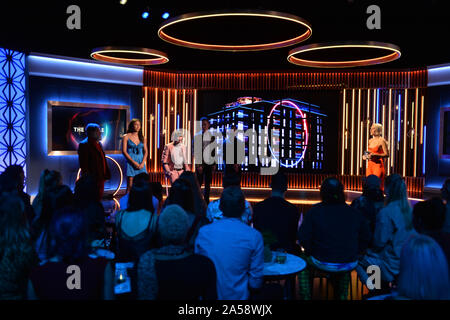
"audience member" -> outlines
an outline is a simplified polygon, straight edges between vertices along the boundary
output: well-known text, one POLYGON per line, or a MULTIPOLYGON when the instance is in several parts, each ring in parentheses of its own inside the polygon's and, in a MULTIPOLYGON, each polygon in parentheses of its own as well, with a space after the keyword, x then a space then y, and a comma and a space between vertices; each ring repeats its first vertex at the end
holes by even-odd
MULTIPOLYGON (((208 206, 207 211, 207 219, 211 222, 222 219, 223 217, 223 213, 220 208, 220 199, 216 199, 218 200, 211 201, 208 206)), ((233 186, 240 188, 240 176, 232 172, 228 172, 228 173, 224 175, 223 182, 223 189, 233 186)), ((243 213, 240 219, 248 225, 252 225, 253 213, 252 206, 248 201, 244 200, 245 202, 245 208, 243 213)))
MULTIPOLYGON (((158 222, 158 230, 162 243, 162 248, 151 250, 143 254, 140 258, 138 266, 138 295, 139 299, 151 300, 155 299, 162 300, 213 300, 217 299, 216 285, 216 274, 213 262, 205 256, 194 254, 186 249, 186 244, 185 240, 190 226, 190 222, 187 214, 179 205, 168 205, 163 209, 158 222)), ((181 179, 177 179, 174 184, 178 183, 181 179)))
POLYGON ((192 189, 193 193, 194 205, 194 211, 197 215, 206 216, 207 204, 205 200, 195 173, 191 171, 185 171, 181 174, 180 178, 184 178, 186 180, 190 182, 192 189))
POLYGON ((416 231, 419 233, 427 235, 434 239, 441 247, 447 258, 448 265, 450 265, 450 234, 442 231, 445 219, 446 209, 444 204, 440 198, 433 198, 430 200, 419 202, 414 206, 413 213, 413 225, 416 231))
POLYGON ((95 240, 100 240, 104 239, 106 235, 105 218, 105 210, 97 195, 98 189, 97 181, 91 175, 84 175, 77 180, 75 185, 74 200, 75 206, 81 210, 86 215, 89 233, 89 239, 90 243, 95 240))
POLYGON ((25 174, 22 165, 9 165, 5 170, 0 176, 0 182, 1 192, 17 192, 18 195, 22 200, 25 206, 25 212, 28 222, 30 225, 34 219, 35 214, 32 205, 31 207, 30 196, 23 191, 25 186, 25 174))
POLYGON ((357 269, 358 275, 363 283, 366 283, 368 276, 366 272, 367 267, 371 265, 376 265, 380 267, 381 273, 381 278, 384 283, 381 290, 386 290, 386 283, 393 282, 399 273, 401 248, 408 237, 415 232, 412 225, 412 212, 407 195, 406 185, 401 176, 394 174, 387 177, 385 182, 386 206, 377 215, 376 225, 373 240, 373 248, 369 249, 366 254, 359 261, 357 269))
POLYGON ((0 197, 0 300, 18 300, 26 298, 27 281, 30 270, 37 264, 38 260, 32 244, 25 214, 23 201, 16 195, 11 195, 5 194, 0 197))
POLYGON ((357 198, 352 202, 351 206, 359 211, 365 216, 369 224, 371 233, 373 236, 375 229, 376 221, 376 217, 378 213, 384 206, 384 197, 383 192, 381 189, 381 179, 374 175, 370 175, 364 178, 363 185, 363 192, 361 196, 357 198))
POLYGON ((285 174, 280 172, 273 176, 271 185, 272 191, 271 197, 253 206, 253 219, 254 227, 261 232, 271 232, 277 240, 271 247, 272 251, 279 248, 284 249, 291 253, 299 254, 298 246, 296 244, 297 233, 300 214, 299 209, 294 205, 285 200, 285 194, 287 190, 287 178, 285 174))
POLYGON ((396 299, 427 300, 450 300, 450 284, 448 266, 445 256, 442 250, 435 240, 425 235, 416 235, 409 238, 404 245, 401 252, 397 291, 393 298, 396 299))
POLYGON ((336 282, 336 297, 343 300, 347 298, 350 276, 348 272, 356 267, 358 260, 358 254, 363 253, 369 244, 370 236, 369 227, 364 218, 359 212, 345 203, 344 187, 340 181, 335 178, 326 178, 320 187, 321 202, 313 206, 306 214, 298 232, 299 243, 304 249, 308 267, 299 274, 299 287, 301 297, 306 300, 311 299, 310 279, 312 267, 331 272, 339 272, 334 275, 336 282))
POLYGON ((235 186, 231 186, 226 188, 223 192, 220 201, 220 211, 223 212, 223 218, 211 224, 201 227, 195 243, 195 253, 201 254, 210 258, 214 263, 217 275, 217 291, 218 299, 223 300, 245 300, 249 298, 250 294, 249 289, 257 289, 261 287, 263 283, 264 251, 264 245, 261 233, 242 222, 241 218, 245 210, 245 199, 243 194, 239 187, 235 186))
MULTIPOLYGON (((133 182, 137 181, 140 182, 146 182, 150 183, 150 176, 146 173, 140 173, 134 177, 133 182)), ((128 205, 129 197, 129 192, 122 197, 121 198, 119 202, 121 210, 122 209, 123 210, 127 209, 128 205)), ((159 201, 155 196, 153 193, 153 187, 152 189, 153 184, 149 184, 152 191, 152 201, 153 207, 156 211, 159 206, 159 201)))
POLYGON ((35 221, 32 226, 32 238, 35 243, 35 249, 41 262, 47 258, 48 250, 48 230, 55 211, 73 204, 73 195, 71 189, 65 185, 61 185, 46 194, 43 198, 41 214, 35 221))
POLYGON ((39 189, 38 193, 34 199, 32 203, 35 215, 33 222, 37 220, 40 216, 43 208, 44 203, 44 199, 49 193, 53 192, 58 187, 62 185, 62 178, 61 174, 57 171, 45 169, 42 172, 40 176, 39 189))
POLYGON ((441 192, 442 198, 446 205, 446 216, 443 228, 443 232, 448 233, 450 233, 450 178, 448 178, 444 183, 441 189, 441 192))
POLYGON ((88 238, 88 228, 85 214, 71 207, 66 207, 55 212, 49 228, 49 258, 43 262, 31 272, 28 287, 28 299, 59 300, 98 299, 114 299, 114 275, 110 264, 105 258, 93 258, 89 255, 90 249, 88 238), (76 268, 70 268, 75 264, 76 268))
POLYGON ((194 198, 193 193, 192 186, 189 181, 185 180, 185 179, 181 177, 172 184, 170 191, 169 196, 165 202, 164 207, 171 205, 178 205, 183 208, 188 216, 189 224, 189 229, 187 233, 185 241, 189 249, 192 250, 194 249, 195 238, 197 237, 199 229, 204 225, 208 224, 209 222, 204 215, 199 215, 194 212, 194 198))
POLYGON ((137 262, 141 254, 156 246, 156 237, 157 215, 153 206, 152 201, 148 201, 153 198, 149 181, 139 180, 135 179, 130 192, 127 209, 118 212, 115 218, 117 234, 117 260, 124 262, 137 262))

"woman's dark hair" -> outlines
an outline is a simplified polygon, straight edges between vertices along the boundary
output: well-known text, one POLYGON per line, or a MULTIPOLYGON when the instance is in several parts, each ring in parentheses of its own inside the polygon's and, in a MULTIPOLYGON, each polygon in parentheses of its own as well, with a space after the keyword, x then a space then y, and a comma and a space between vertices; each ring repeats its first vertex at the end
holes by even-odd
POLYGON ((441 199, 437 197, 433 197, 432 199, 425 201, 416 203, 413 209, 413 225, 417 232, 421 233, 436 232, 441 231, 446 219, 446 209, 444 204, 441 199))
POLYGON ((195 214, 203 216, 206 216, 207 205, 204 199, 204 197, 200 187, 195 173, 190 171, 185 171, 181 174, 180 178, 181 180, 181 178, 189 182, 191 186, 193 192, 194 210, 195 214))
POLYGON ((73 205, 73 195, 71 189, 66 185, 61 185, 46 194, 43 198, 43 202, 41 214, 38 219, 33 226, 33 231, 37 233, 33 236, 38 236, 43 230, 48 228, 52 219, 54 215, 54 212, 65 207, 73 205))
POLYGON ((82 207, 87 205, 93 202, 98 202, 98 190, 96 180, 90 175, 83 175, 77 180, 75 184, 74 195, 74 201, 78 207, 82 207))
POLYGON ((8 166, 0 176, 1 186, 2 192, 7 192, 16 191, 21 192, 24 188, 24 171, 22 166, 16 164, 8 166))
POLYGON ((224 217, 235 218, 240 218, 245 210, 245 198, 243 193, 239 186, 232 186, 225 189, 222 193, 220 201, 219 207, 222 212, 224 217))
POLYGON ((85 213, 71 206, 55 211, 49 227, 48 240, 48 257, 59 257, 66 263, 74 263, 86 257, 89 253, 90 248, 88 238, 88 228, 85 213))
POLYGON ((190 182, 182 178, 178 178, 173 184, 170 190, 170 192, 165 204, 165 206, 175 204, 180 206, 187 212, 194 213, 194 203, 192 187, 190 182))
POLYGON ((131 120, 128 126, 127 133, 134 133, 134 125, 136 122, 140 122, 141 123, 141 127, 139 131, 138 130, 138 135, 140 142, 144 143, 144 139, 142 131, 142 124, 140 120, 136 118, 135 118, 131 120))
POLYGON ((151 183, 152 192, 154 197, 161 203, 163 198, 163 188, 161 183, 159 182, 151 182, 150 185, 151 183))
POLYGON ((323 181, 320 189, 320 193, 322 201, 327 204, 340 204, 345 203, 344 187, 340 181, 336 178, 330 177, 323 181))
POLYGON ((151 187, 150 182, 141 180, 140 181, 134 182, 130 191, 127 207, 127 211, 136 211, 144 209, 153 213, 155 209, 153 206, 152 195, 152 191, 151 187))

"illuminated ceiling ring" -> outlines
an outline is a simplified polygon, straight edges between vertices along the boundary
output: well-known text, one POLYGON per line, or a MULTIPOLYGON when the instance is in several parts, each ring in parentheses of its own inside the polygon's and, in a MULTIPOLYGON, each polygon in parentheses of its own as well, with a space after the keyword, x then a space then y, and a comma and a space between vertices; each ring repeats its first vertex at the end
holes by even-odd
POLYGON ((398 46, 388 43, 369 41, 361 41, 355 42, 320 43, 307 45, 295 48, 289 51, 287 59, 290 63, 302 66, 324 68, 336 68, 359 67, 380 64, 390 62, 400 58, 401 54, 400 49, 398 46), (312 51, 334 49, 338 48, 357 48, 380 49, 391 51, 388 54, 373 58, 356 60, 340 61, 319 61, 302 59, 294 56, 302 53, 312 51))
POLYGON ((230 11, 219 11, 197 12, 184 14, 170 19, 162 23, 158 31, 158 36, 163 40, 176 45, 197 49, 219 51, 230 51, 234 52, 251 51, 267 50, 280 48, 296 44, 306 40, 312 35, 312 29, 310 23, 299 17, 291 14, 274 11, 260 10, 234 10, 230 11), (192 20, 196 20, 217 17, 236 17, 234 16, 249 17, 259 17, 270 18, 288 21, 298 24, 306 28, 306 31, 302 34, 292 38, 276 42, 256 44, 239 45, 211 44, 187 41, 168 35, 165 31, 166 28, 175 24, 192 20))
POLYGON ((296 166, 304 159, 306 152, 308 144, 309 136, 308 127, 306 119, 306 116, 298 106, 298 105, 288 100, 284 100, 275 104, 269 114, 268 117, 267 127, 269 127, 271 117, 276 108, 280 105, 283 105, 287 104, 295 108, 299 113, 303 121, 303 127, 305 128, 306 134, 305 133, 306 140, 304 145, 305 147, 302 152, 302 155, 297 159, 296 163, 295 163, 291 165, 287 165, 281 162, 281 160, 276 157, 269 143, 269 148, 271 152, 274 156, 277 161, 279 161, 280 165, 287 168, 293 168, 296 166))
POLYGON ((131 65, 158 65, 166 63, 169 61, 167 54, 161 51, 146 48, 130 47, 123 47, 108 46, 104 47, 100 47, 93 49, 91 53, 91 57, 96 60, 113 63, 131 65), (135 58, 117 57, 112 54, 123 54, 138 55, 149 56, 144 58, 135 58))
MULTIPOLYGON (((119 163, 114 159, 112 157, 106 156, 105 157, 105 158, 111 160, 117 167, 119 171, 120 175, 120 181, 117 188, 116 189, 113 194, 113 197, 119 192, 121 187, 123 183, 123 172, 121 168, 119 163)), ((80 178, 81 170, 81 168, 78 169, 76 181, 80 178)))

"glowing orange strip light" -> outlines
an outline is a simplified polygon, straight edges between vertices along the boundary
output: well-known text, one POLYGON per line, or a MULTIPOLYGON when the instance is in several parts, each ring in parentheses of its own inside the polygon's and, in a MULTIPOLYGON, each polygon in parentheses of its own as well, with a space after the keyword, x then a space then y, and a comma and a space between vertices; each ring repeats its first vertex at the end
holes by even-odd
POLYGON ((158 36, 163 40, 173 44, 197 49, 221 51, 252 51, 274 49, 293 45, 304 41, 310 37, 312 33, 311 25, 305 20, 299 17, 289 14, 272 11, 252 10, 253 11, 229 12, 215 12, 193 13, 182 15, 169 20, 161 25, 158 31, 158 36), (197 19, 201 19, 217 17, 231 17, 234 16, 245 16, 271 18, 290 21, 301 25, 307 29, 304 33, 299 36, 287 40, 270 43, 250 45, 232 45, 210 44, 188 41, 176 38, 165 33, 163 30, 172 25, 179 23, 197 19))
POLYGON ((354 139, 353 135, 354 131, 354 123, 355 123, 354 119, 355 111, 354 113, 355 101, 355 89, 353 89, 352 92, 352 114, 351 133, 350 137, 351 141, 351 161, 350 174, 353 175, 354 153, 354 139))
POLYGON ((342 68, 351 67, 366 66, 390 62, 400 58, 401 54, 400 49, 396 46, 388 43, 372 42, 368 42, 366 43, 357 43, 327 44, 312 44, 292 49, 289 53, 287 59, 289 62, 297 65, 312 67, 335 68, 342 68), (310 51, 334 49, 339 49, 342 48, 363 48, 388 50, 393 52, 384 56, 367 59, 343 61, 316 61, 297 58, 294 55, 310 51))
POLYGON ((357 125, 358 129, 357 140, 357 163, 356 174, 359 174, 360 164, 361 153, 360 150, 360 117, 361 99, 361 89, 359 89, 358 92, 358 108, 357 125))
POLYGON ((423 144, 423 134, 424 130, 423 126, 424 120, 424 96, 422 96, 421 99, 421 134, 420 143, 423 144))
POLYGON ((113 47, 108 47, 95 48, 90 55, 93 59, 106 62, 123 64, 130 65, 158 65, 166 63, 169 61, 167 54, 163 52, 157 50, 144 48, 129 48, 113 47), (136 54, 151 56, 157 57, 155 58, 144 58, 140 59, 132 58, 122 58, 109 55, 117 53, 136 54))
POLYGON ((415 105, 416 105, 415 119, 414 142, 414 177, 418 176, 417 175, 417 162, 418 154, 417 150, 418 138, 419 127, 418 126, 418 115, 419 111, 418 96, 419 95, 418 88, 416 88, 416 101, 415 105))
POLYGON ((343 112, 342 131, 342 154, 341 158, 342 160, 341 164, 342 164, 341 174, 344 175, 344 167, 345 157, 344 153, 345 141, 345 119, 346 113, 345 115, 346 109, 345 108, 346 104, 345 99, 346 101, 346 91, 347 90, 343 89, 343 112))

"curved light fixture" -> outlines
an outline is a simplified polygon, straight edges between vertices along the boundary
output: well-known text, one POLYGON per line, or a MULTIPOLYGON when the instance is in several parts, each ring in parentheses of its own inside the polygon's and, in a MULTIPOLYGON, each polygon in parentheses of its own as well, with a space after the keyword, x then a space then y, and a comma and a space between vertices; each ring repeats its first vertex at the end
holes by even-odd
MULTIPOLYGON (((119 163, 114 159, 112 158, 113 157, 105 156, 105 158, 111 160, 117 167, 119 171, 120 175, 120 180, 119 184, 117 188, 113 194, 113 197, 119 192, 123 182, 123 172, 121 168, 119 163)), ((81 171, 81 168, 80 167, 77 173, 77 177, 76 180, 77 182, 80 177, 81 171)), ((119 207, 120 209, 120 204, 119 207)))
POLYGON ((145 48, 127 47, 121 47, 107 46, 93 49, 91 53, 91 57, 97 60, 106 62, 122 64, 131 65, 157 65, 167 63, 169 60, 167 54, 163 52, 157 50, 145 48), (127 54, 149 56, 144 58, 129 58, 117 57, 112 54, 127 54))
POLYGON ((291 63, 302 66, 325 68, 341 68, 366 66, 390 62, 400 58, 401 54, 399 46, 387 43, 368 41, 364 41, 362 42, 348 42, 330 43, 314 44, 298 47, 290 50, 287 59, 291 63), (295 57, 297 55, 301 53, 320 50, 336 49, 340 49, 342 48, 352 48, 375 49, 380 49, 390 51, 387 55, 366 59, 342 61, 324 61, 308 60, 295 57))
POLYGON ((312 32, 311 25, 306 20, 294 15, 275 11, 257 10, 241 10, 237 11, 215 11, 190 13, 181 15, 168 20, 161 25, 158 31, 158 36, 163 40, 176 45, 198 49, 220 51, 230 51, 234 52, 243 51, 252 51, 276 49, 296 44, 306 40, 311 36, 312 32), (257 17, 270 18, 293 22, 306 28, 307 30, 302 34, 293 38, 288 39, 281 41, 249 45, 229 45, 211 44, 187 41, 168 35, 165 31, 166 28, 175 24, 192 20, 197 20, 218 17, 237 17, 235 16, 246 17, 257 17))
POLYGON ((269 143, 269 148, 272 154, 282 167, 291 168, 295 168, 304 158, 308 147, 309 133, 307 121, 306 116, 298 106, 298 105, 288 100, 282 100, 274 105, 269 114, 267 118, 268 119, 267 126, 268 128, 270 125, 270 121, 273 113, 278 106, 282 106, 294 108, 299 114, 303 122, 303 126, 305 129, 305 134, 306 140, 304 144, 305 148, 302 150, 302 154, 298 157, 296 163, 289 165, 281 161, 281 157, 279 158, 275 155, 269 143))

